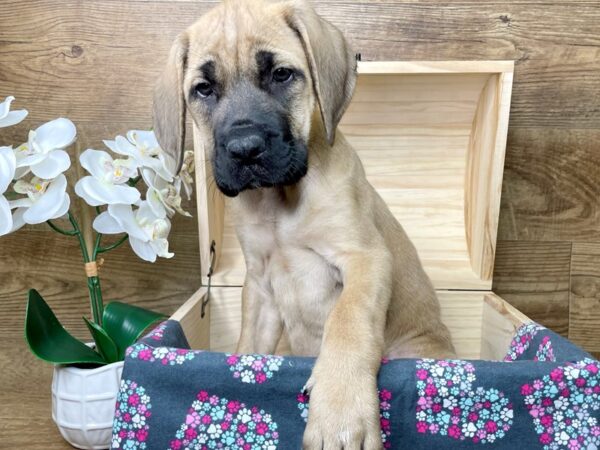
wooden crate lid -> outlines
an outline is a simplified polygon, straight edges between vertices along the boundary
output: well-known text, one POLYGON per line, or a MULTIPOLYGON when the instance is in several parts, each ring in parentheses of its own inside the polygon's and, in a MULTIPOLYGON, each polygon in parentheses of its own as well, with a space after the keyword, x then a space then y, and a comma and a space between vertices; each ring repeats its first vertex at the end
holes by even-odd
MULTIPOLYGON (((353 100, 339 127, 358 152, 365 167, 368 179, 380 193, 417 247, 424 266, 437 289, 491 289, 513 72, 513 61, 441 61, 437 62, 359 62, 357 87, 353 100)), ((243 257, 227 212, 227 202, 215 191, 209 168, 202 157, 197 157, 198 209, 203 277, 208 269, 210 261, 210 242, 216 240, 219 261, 212 282, 217 285, 238 286, 243 284, 245 270, 243 257)), ((194 130, 196 151, 202 152, 201 139, 194 130)))

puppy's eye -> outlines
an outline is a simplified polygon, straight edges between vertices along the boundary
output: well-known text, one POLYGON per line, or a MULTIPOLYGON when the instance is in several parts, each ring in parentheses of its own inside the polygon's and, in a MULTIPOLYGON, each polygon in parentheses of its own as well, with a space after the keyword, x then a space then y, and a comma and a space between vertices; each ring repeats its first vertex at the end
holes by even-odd
POLYGON ((197 84, 194 89, 198 96, 205 98, 210 96, 214 91, 213 86, 208 82, 202 82, 198 84, 197 84))
POLYGON ((274 82, 281 83, 286 83, 292 80, 293 76, 293 70, 286 68, 281 67, 273 71, 272 78, 274 82))

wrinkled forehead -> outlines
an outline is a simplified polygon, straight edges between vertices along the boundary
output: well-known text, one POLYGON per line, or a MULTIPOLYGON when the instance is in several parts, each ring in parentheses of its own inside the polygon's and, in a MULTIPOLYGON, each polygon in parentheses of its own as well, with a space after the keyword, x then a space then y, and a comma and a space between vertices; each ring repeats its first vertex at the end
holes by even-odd
POLYGON ((288 65, 304 69, 307 63, 302 44, 296 33, 287 22, 280 4, 241 0, 218 5, 188 29, 189 42, 188 71, 194 71, 210 62, 220 78, 230 79, 257 70, 257 54, 267 52, 272 54, 274 65, 288 65))

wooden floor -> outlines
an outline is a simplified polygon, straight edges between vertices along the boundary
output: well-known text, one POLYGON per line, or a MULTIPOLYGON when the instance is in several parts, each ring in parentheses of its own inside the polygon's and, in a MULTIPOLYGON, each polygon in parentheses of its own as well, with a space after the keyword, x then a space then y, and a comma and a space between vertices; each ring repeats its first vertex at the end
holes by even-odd
MULTIPOLYGON (((530 316, 600 355, 600 96, 600 2, 596 0, 519 0, 497 1, 377 0, 369 1, 315 0, 316 9, 344 31, 364 60, 391 60, 514 59, 516 63, 495 275, 495 290, 530 316)), ((175 35, 215 2, 211 0, 93 0, 0 0, 0 97, 16 95, 18 107, 26 106, 31 114, 22 125, 0 130, 0 144, 15 144, 26 140, 26 130, 54 117, 67 116, 77 124, 79 136, 75 151, 102 147, 101 141, 132 128, 150 128, 150 91, 175 35)), ((27 350, 22 334, 26 290, 33 286, 42 292, 69 330, 86 337, 81 316, 87 313, 85 281, 74 241, 36 226, 0 240, 0 366, 0 448, 35 450, 70 448, 63 443, 50 418, 50 367, 36 360, 27 350)), ((153 265, 139 261, 127 246, 108 255, 101 273, 106 299, 122 299, 169 313, 199 286, 198 240, 195 219, 181 219, 173 225, 172 245, 176 258, 153 265)))

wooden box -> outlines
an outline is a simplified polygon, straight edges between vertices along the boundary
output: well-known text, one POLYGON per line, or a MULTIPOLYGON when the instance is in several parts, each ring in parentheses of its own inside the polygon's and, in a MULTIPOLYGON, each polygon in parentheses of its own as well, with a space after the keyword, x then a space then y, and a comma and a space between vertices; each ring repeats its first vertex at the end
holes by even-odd
MULTIPOLYGON (((441 304, 443 319, 450 329, 460 359, 502 359, 517 328, 530 320, 491 291, 505 150, 513 74, 513 61, 442 61, 438 62, 359 62, 357 87, 353 100, 340 125, 341 130, 359 153, 369 180, 381 194, 416 246, 425 268, 436 287, 441 304)), ((205 287, 211 259, 215 257, 210 300, 206 316, 201 317, 202 302, 207 288, 203 287, 171 317, 180 322, 192 347, 228 352, 234 351, 239 334, 241 321, 241 288, 244 278, 245 264, 228 212, 227 201, 216 189, 211 179, 211 168, 205 161, 202 140, 194 130, 202 282, 205 287), (211 244, 214 240, 216 254, 211 256, 211 244)))

